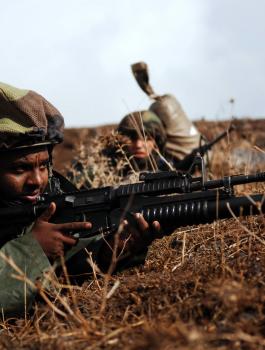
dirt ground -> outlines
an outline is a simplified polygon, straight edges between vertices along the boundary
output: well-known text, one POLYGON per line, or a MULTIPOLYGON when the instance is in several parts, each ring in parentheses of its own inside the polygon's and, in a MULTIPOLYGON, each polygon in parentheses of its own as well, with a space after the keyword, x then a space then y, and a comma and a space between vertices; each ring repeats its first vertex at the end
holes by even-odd
MULTIPOLYGON (((95 270, 91 280, 84 283, 82 287, 64 287, 63 292, 55 297, 50 296, 50 302, 38 302, 33 314, 21 319, 7 320, 0 324, 0 349, 93 349, 164 350, 179 349, 184 350, 223 349, 265 349, 265 223, 263 214, 246 218, 221 220, 205 225, 182 227, 171 235, 154 241, 150 247, 145 264, 124 271, 112 276, 102 275, 95 270)), ((253 172, 264 169, 265 161, 265 120, 246 120, 233 120, 237 128, 235 132, 215 146, 210 171, 211 176, 217 178, 226 174, 253 172)), ((54 167, 64 173, 68 170, 72 157, 77 155, 83 140, 90 142, 100 133, 107 133, 112 127, 97 129, 66 129, 65 143, 56 150, 54 167)), ((200 131, 210 140, 227 127, 229 122, 212 122, 198 121, 197 125, 200 131)), ((250 189, 264 192, 264 184, 250 189)), ((244 187, 241 191, 246 192, 250 188, 244 187)))

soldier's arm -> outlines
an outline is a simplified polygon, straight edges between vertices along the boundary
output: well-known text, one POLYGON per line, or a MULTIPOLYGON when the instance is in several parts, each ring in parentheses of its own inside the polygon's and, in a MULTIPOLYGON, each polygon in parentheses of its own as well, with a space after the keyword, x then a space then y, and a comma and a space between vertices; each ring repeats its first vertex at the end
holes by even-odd
POLYGON ((162 122, 165 128, 167 138, 166 145, 166 152, 177 159, 182 159, 188 154, 195 148, 199 146, 200 136, 199 132, 183 110, 180 104, 177 100, 173 95, 166 95, 160 96, 160 99, 156 101, 151 105, 149 109, 153 112, 158 115, 162 122))
MULTIPOLYGON (((35 286, 37 280, 40 282, 39 285, 45 288, 49 286, 48 282, 45 278, 45 272, 49 271, 51 267, 50 261, 53 261, 60 256, 65 254, 65 246, 69 247, 76 245, 76 240, 65 235, 69 230, 73 230, 84 229, 91 226, 89 223, 76 223, 56 224, 47 222, 56 210, 55 204, 53 202, 50 207, 27 229, 25 234, 6 243, 0 250, 0 310, 2 309, 5 315, 19 315, 27 310, 31 308, 33 302, 38 292, 35 286)), ((53 278, 56 278, 54 274, 53 278)))
POLYGON ((37 289, 33 286, 37 280, 43 281, 44 277, 44 273, 49 270, 51 266, 49 261, 39 243, 34 238, 30 229, 24 236, 15 239, 8 242, 1 248, 0 253, 0 306, 2 314, 6 317, 22 314, 30 308, 37 294, 37 289))

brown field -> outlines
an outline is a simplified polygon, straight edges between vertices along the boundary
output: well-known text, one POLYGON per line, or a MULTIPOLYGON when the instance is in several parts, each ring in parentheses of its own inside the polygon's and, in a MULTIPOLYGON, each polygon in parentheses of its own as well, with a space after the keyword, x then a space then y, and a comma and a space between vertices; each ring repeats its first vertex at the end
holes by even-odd
MULTIPOLYGON (((145 265, 133 268, 113 276, 102 275, 95 270, 95 276, 81 287, 67 287, 49 304, 38 302, 33 315, 0 324, 0 349, 129 349, 162 350, 180 349, 185 350, 220 349, 265 349, 265 246, 264 217, 260 215, 247 218, 221 220, 211 224, 180 228, 170 236, 154 241, 150 247, 145 265)), ((227 138, 214 147, 212 163, 209 172, 210 176, 218 178, 224 175, 253 172, 264 169, 265 161, 265 120, 246 120, 234 120, 237 130, 227 138)), ((90 144, 96 140, 99 134, 105 134, 111 127, 97 129, 66 129, 65 143, 57 148, 55 155, 55 168, 65 174, 70 165, 72 157, 79 157, 83 143, 90 144)), ((227 127, 228 122, 210 122, 200 121, 196 123, 200 130, 210 140, 227 127)), ((264 185, 242 186, 239 191, 264 191, 264 185)), ((109 177, 105 180, 111 184, 113 178, 109 177)))

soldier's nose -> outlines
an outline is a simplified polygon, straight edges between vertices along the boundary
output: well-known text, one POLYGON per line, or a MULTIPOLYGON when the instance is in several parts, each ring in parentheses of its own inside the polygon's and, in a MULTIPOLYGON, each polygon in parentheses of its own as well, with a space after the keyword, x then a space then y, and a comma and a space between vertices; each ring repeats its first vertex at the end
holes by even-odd
POLYGON ((136 142, 136 147, 140 148, 143 147, 144 143, 145 142, 141 139, 137 139, 136 142))
POLYGON ((39 170, 35 170, 31 172, 28 178, 27 184, 29 185, 38 187, 42 185, 42 178, 39 170))

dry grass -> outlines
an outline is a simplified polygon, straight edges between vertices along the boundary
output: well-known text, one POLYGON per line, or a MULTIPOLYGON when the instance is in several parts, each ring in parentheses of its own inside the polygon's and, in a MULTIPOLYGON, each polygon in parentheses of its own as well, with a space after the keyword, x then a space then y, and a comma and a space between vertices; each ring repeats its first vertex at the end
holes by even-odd
MULTIPOLYGON (((60 294, 49 296, 50 304, 40 302, 36 304, 34 314, 21 319, 7 320, 1 324, 0 349, 131 349, 152 349, 156 350, 185 349, 265 349, 265 253, 264 216, 254 216, 240 221, 233 219, 219 221, 209 225, 180 228, 172 235, 152 242, 145 265, 130 269, 114 276, 103 275, 95 268, 90 281, 86 282, 81 288, 63 286, 60 294)), ((210 171, 215 178, 228 173, 234 173, 233 152, 241 143, 239 138, 235 137, 228 142, 223 141, 216 147, 210 171)), ((120 181, 113 175, 108 174, 106 159, 97 159, 101 145, 91 147, 94 152, 88 162, 94 161, 97 166, 93 181, 100 176, 94 186, 120 181)), ((242 162, 240 171, 251 171, 258 166, 248 161, 242 162)), ((246 139, 243 146, 252 150, 255 144, 262 148, 258 141, 246 139)), ((245 192, 256 190, 255 186, 243 186, 238 191, 245 192)), ((210 131, 216 132, 213 126, 210 131)), ((258 185, 257 190, 263 190, 258 185)))

